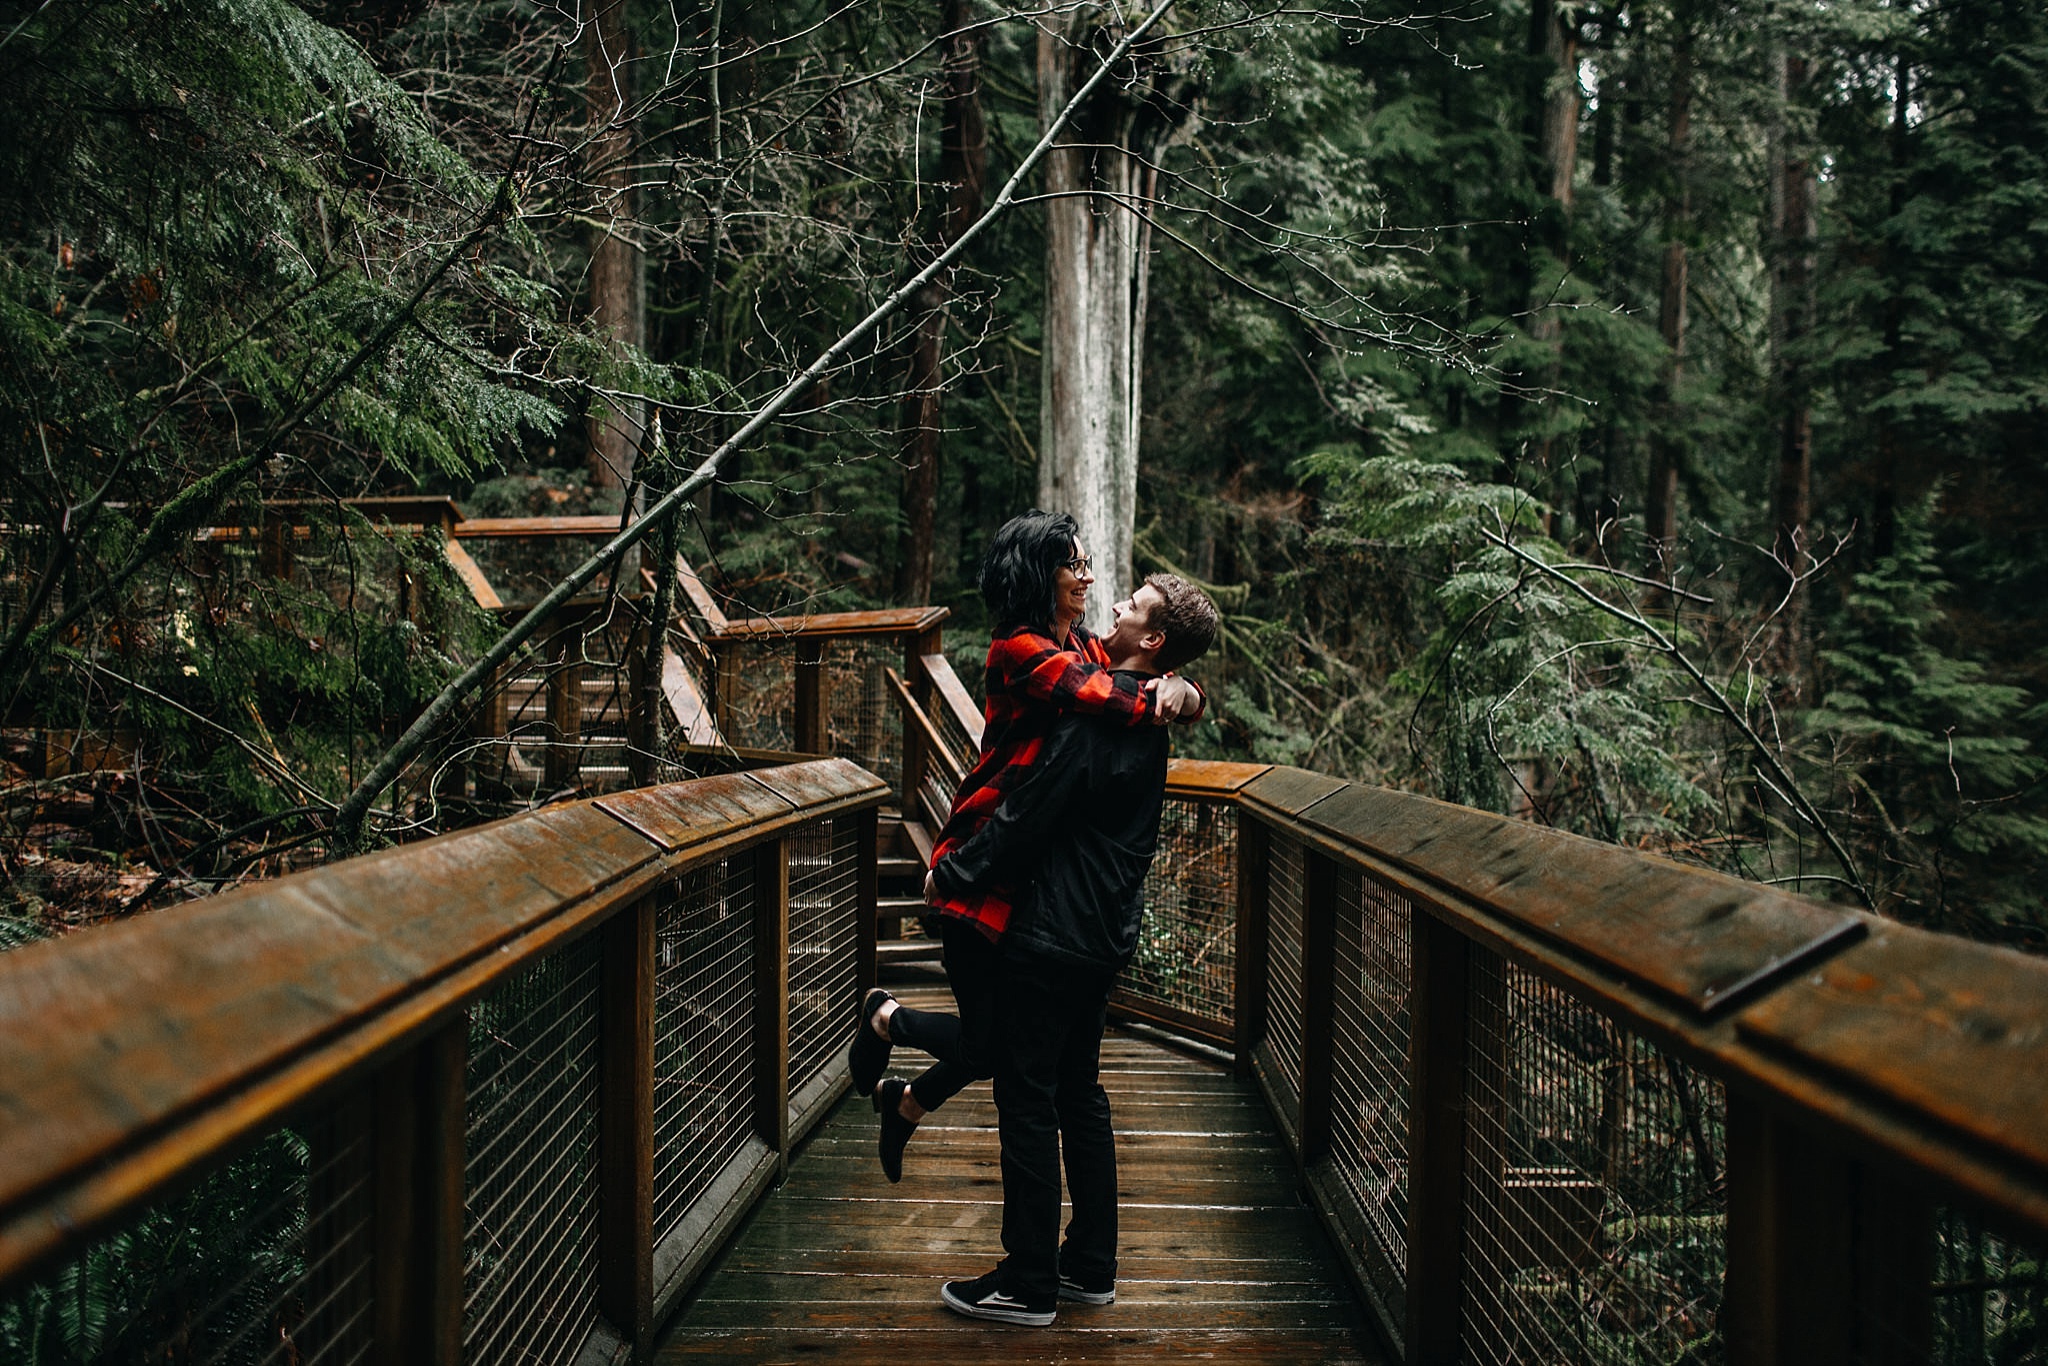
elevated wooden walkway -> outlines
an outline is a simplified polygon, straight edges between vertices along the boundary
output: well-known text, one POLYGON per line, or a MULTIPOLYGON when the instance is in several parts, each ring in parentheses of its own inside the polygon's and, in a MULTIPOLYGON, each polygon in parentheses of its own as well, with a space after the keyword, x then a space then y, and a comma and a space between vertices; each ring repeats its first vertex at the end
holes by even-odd
MULTIPOLYGON (((987 1083, 969 1089, 920 1128, 908 1152, 904 1182, 889 1186, 876 1161, 876 1119, 867 1102, 849 1096, 793 1159, 788 1181, 757 1210, 675 1321, 656 1357, 661 1362, 1119 1362, 1203 1359, 1317 1363, 1381 1363, 1383 1357, 1321 1228, 1301 1199, 1294 1166, 1255 1087, 1232 1077, 1228 1068, 1113 1030, 1105 1045, 1103 1074, 1115 1117, 1122 1196, 1118 1302, 1108 1307, 1064 1305, 1053 1328, 1038 1330, 968 1322, 944 1309, 937 1297, 942 1280, 980 1275, 1000 1259, 1001 1190, 995 1110, 987 1083)), ((942 988, 898 992, 915 1004, 949 1008, 942 988)), ((903 1049, 891 1071, 910 1076, 922 1055, 903 1049)))

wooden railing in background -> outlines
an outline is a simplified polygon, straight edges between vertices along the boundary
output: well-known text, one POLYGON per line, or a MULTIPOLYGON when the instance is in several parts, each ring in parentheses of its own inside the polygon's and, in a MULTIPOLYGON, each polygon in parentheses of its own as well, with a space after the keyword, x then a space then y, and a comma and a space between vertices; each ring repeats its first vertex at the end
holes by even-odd
MULTIPOLYGON (((538 791, 599 790, 653 781, 666 759, 700 771, 756 764, 776 756, 829 755, 853 759, 913 794, 927 785, 931 746, 921 733, 900 733, 882 671, 896 662, 918 704, 934 710, 958 702, 935 691, 934 671, 965 698, 942 653, 943 607, 784 615, 730 615, 688 561, 679 557, 675 569, 681 593, 659 691, 669 743, 662 755, 651 754, 638 670, 645 651, 643 609, 651 598, 652 574, 643 564, 637 585, 565 602, 537 634, 533 658, 506 664, 483 691, 462 756, 439 766, 436 787, 445 798, 507 786, 538 791)), ((471 553, 471 545, 488 559, 606 538, 621 529, 617 515, 467 518, 445 497, 343 499, 341 506, 379 526, 432 538, 474 603, 509 622, 527 611, 526 592, 471 553)), ((292 547, 313 534, 306 520, 337 505, 282 501, 266 505, 261 526, 215 526, 198 533, 205 543, 256 542, 261 572, 283 578, 292 574, 292 547)), ((411 603, 411 584, 398 585, 402 602, 411 603)))
POLYGON ((843 1089, 846 1021, 872 963, 874 819, 886 787, 852 763, 828 760, 634 791, 543 810, 0 955, 0 1283, 0 1333, 65 1351, 67 1315, 85 1345, 124 1360, 203 1358, 241 1342, 265 1360, 396 1363, 591 1359, 647 1349, 653 1327, 843 1089))

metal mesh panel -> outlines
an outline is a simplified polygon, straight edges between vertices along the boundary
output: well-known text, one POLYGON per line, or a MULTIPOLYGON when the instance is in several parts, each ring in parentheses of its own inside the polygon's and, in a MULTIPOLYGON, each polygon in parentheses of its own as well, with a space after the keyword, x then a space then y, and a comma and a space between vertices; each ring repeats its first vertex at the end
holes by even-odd
POLYGON ((729 1158, 738 1151, 748 1133, 753 1069, 754 892, 751 857, 746 855, 688 873, 669 888, 658 910, 654 1058, 654 1168, 653 1221, 657 1241, 671 1231, 729 1158))
POLYGON ((896 657, 894 638, 840 638, 831 642, 825 653, 825 686, 828 714, 828 752, 835 757, 848 758, 877 774, 892 778, 900 771, 902 724, 900 709, 887 687, 884 671, 896 657))
POLYGON ((964 771, 971 769, 979 757, 979 742, 967 732, 951 708, 936 701, 930 714, 940 736, 964 771))
POLYGON ((10 1362, 119 1363, 167 1361, 229 1365, 343 1366, 369 1360, 367 1144, 359 1138, 338 1145, 324 1129, 279 1129, 181 1195, 158 1203, 65 1265, 0 1302, 0 1359, 10 1362))
POLYGON ((1235 939, 1238 851, 1238 817, 1233 807, 1170 797, 1162 809, 1158 850, 1145 889, 1145 909, 1136 954, 1120 982, 1119 997, 1185 1012, 1229 1032, 1235 1021, 1235 939))
POLYGON ((728 643, 720 647, 723 658, 720 682, 725 739, 736 746, 787 751, 794 749, 795 733, 794 640, 770 640, 757 643, 728 643))
POLYGON ((1975 1216, 1952 1208, 1938 1208, 1935 1217, 1935 1250, 1933 1270, 1933 1361, 1945 1366, 2040 1366, 2048 1361, 2048 1247, 2015 1242, 1987 1230, 1975 1216))
POLYGON ((1268 1078, 1291 1109, 1298 1109, 1302 1053, 1304 853, 1300 843, 1276 835, 1271 844, 1269 866, 1268 939, 1268 977, 1266 995, 1266 1045, 1276 1074, 1268 1078))
POLYGON ((588 937, 525 970, 481 999, 471 1011, 467 1071, 464 1270, 464 1348, 467 1359, 478 1361, 562 1362, 572 1358, 596 1317, 598 1086, 597 948, 588 937))
POLYGON ((1335 1169, 1358 1206, 1378 1253, 1373 1271, 1388 1282, 1380 1288, 1398 1293, 1405 1272, 1408 1193, 1409 1092, 1409 996, 1411 985, 1411 910, 1406 898, 1368 877, 1348 871, 1338 879, 1333 1033, 1331 1150, 1335 1169))
POLYGON ((1725 1257, 1725 1096, 1720 1085, 1531 974, 1475 950, 1469 1016, 1465 1355, 1468 1360, 1525 1363, 1627 1363, 1687 1360, 1716 1341, 1725 1257))
POLYGON ((849 818, 811 822, 789 838, 789 1019, 791 1092, 797 1092, 830 1064, 845 1043, 857 989, 855 970, 858 900, 858 843, 856 822, 849 818))

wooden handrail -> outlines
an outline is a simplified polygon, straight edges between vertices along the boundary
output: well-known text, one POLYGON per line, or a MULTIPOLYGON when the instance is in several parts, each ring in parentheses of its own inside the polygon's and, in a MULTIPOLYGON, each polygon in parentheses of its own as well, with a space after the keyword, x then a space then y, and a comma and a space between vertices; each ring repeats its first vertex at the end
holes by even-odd
POLYGON ((931 718, 913 697, 904 681, 893 668, 885 668, 884 676, 903 713, 906 725, 915 726, 931 748, 930 752, 945 770, 945 775, 956 788, 967 774, 958 757, 949 750, 931 718))
POLYGON ((715 634, 719 641, 770 641, 801 638, 915 635, 934 629, 950 615, 950 608, 938 606, 817 614, 800 614, 732 619, 715 634))
POLYGON ((919 661, 931 683, 938 700, 977 752, 983 739, 984 721, 982 711, 972 698, 943 653, 935 652, 921 655, 919 661))
POLYGON ((1271 827, 1297 835, 1365 868, 1476 941, 1508 951, 1608 1013, 1728 1079, 1750 1085, 1858 1144, 1901 1161, 2048 1232, 2048 961, 1918 929, 1700 869, 1471 809, 1279 767, 1241 788, 1242 805, 1271 827))
POLYGON ((776 838, 799 824, 873 808, 887 792, 881 781, 846 760, 824 760, 617 794, 542 810, 0 954, 0 1031, 14 1041, 0 1079, 0 1285, 17 1279, 303 1105, 425 1036, 496 982, 587 931, 681 872, 776 838))

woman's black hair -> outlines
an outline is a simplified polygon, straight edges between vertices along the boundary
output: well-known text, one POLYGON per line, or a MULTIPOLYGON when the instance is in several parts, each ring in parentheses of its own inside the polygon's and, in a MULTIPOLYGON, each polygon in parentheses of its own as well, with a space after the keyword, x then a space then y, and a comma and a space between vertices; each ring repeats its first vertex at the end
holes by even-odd
POLYGON ((993 537, 982 565, 980 590, 998 632, 1029 625, 1049 631, 1053 623, 1058 567, 1072 557, 1080 528, 1073 517, 1065 513, 1049 513, 1035 508, 1006 522, 993 537))

